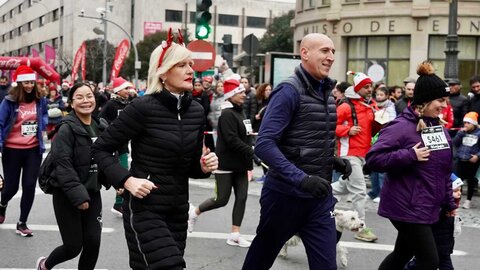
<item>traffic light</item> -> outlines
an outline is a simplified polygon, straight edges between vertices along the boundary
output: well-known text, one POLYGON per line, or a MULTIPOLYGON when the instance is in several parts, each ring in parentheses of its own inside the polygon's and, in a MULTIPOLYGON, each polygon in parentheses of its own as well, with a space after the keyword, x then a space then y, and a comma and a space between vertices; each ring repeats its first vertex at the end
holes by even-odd
POLYGON ((208 38, 209 35, 211 31, 210 27, 210 23, 212 16, 210 12, 209 11, 210 6, 212 5, 212 1, 210 0, 197 0, 196 13, 196 28, 195 35, 197 39, 202 40, 208 38))
POLYGON ((230 67, 232 67, 233 61, 233 52, 232 35, 228 34, 224 34, 222 38, 223 42, 222 47, 222 56, 227 62, 230 67))

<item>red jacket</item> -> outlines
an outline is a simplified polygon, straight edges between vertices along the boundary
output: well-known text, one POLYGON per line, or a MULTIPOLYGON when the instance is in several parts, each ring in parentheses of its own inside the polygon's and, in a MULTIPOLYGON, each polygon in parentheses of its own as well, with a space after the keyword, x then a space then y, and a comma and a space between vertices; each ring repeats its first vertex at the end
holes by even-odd
POLYGON ((454 121, 454 116, 452 107, 449 103, 447 106, 447 107, 442 110, 442 115, 441 113, 440 118, 446 122, 447 122, 444 127, 447 129, 449 129, 453 127, 454 121))
POLYGON ((371 145, 372 132, 372 128, 374 120, 374 111, 376 108, 376 104, 373 100, 370 105, 365 104, 363 97, 362 99, 350 99, 354 106, 357 117, 358 124, 361 128, 361 131, 357 134, 352 136, 348 135, 350 129, 353 125, 353 119, 350 105, 346 101, 337 107, 337 119, 336 132, 338 147, 338 156, 354 156, 365 157, 371 145))

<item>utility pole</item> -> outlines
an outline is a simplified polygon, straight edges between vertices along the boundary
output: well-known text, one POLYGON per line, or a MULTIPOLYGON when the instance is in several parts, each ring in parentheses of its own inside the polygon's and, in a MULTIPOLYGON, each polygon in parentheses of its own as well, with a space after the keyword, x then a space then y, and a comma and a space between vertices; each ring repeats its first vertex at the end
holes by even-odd
POLYGON ((446 58, 444 74, 444 79, 448 81, 448 80, 453 79, 458 79, 458 45, 457 24, 458 4, 457 0, 449 0, 449 24, 448 34, 446 40, 446 48, 445 52, 446 58))

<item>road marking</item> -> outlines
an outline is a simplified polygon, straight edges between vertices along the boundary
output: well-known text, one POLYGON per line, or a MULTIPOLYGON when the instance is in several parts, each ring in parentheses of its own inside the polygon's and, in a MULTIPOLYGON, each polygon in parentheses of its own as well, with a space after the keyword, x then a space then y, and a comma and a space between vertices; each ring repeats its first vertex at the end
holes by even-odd
MULTIPOLYGON (((394 246, 392 245, 373 243, 350 242, 340 241, 341 245, 346 248, 363 249, 385 251, 393 251, 394 246)), ((190 233, 189 232, 187 237, 195 238, 214 239, 220 239, 224 240, 228 239, 230 234, 226 233, 201 232, 200 232, 194 232, 190 233)), ((459 256, 465 256, 469 254, 464 251, 458 250, 454 250, 452 255, 459 256)), ((247 240, 252 241, 255 235, 249 235, 241 234, 247 240)))
MULTIPOLYGON (((29 224, 28 226, 31 230, 36 231, 59 231, 58 226, 56 225, 43 225, 29 224)), ((0 229, 9 230, 16 230, 16 224, 0 224, 0 229)), ((112 228, 103 227, 102 229, 102 233, 112 233, 116 230, 112 228)), ((2 270, 1 267, 0 270, 2 270)))

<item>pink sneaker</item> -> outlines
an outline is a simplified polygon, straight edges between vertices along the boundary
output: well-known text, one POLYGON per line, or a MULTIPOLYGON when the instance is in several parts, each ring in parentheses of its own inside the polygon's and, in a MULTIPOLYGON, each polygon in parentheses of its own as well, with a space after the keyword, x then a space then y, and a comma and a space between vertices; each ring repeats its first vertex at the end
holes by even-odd
POLYGON ((16 233, 23 237, 29 237, 33 236, 33 232, 27 227, 26 223, 22 223, 18 222, 16 228, 16 233))

